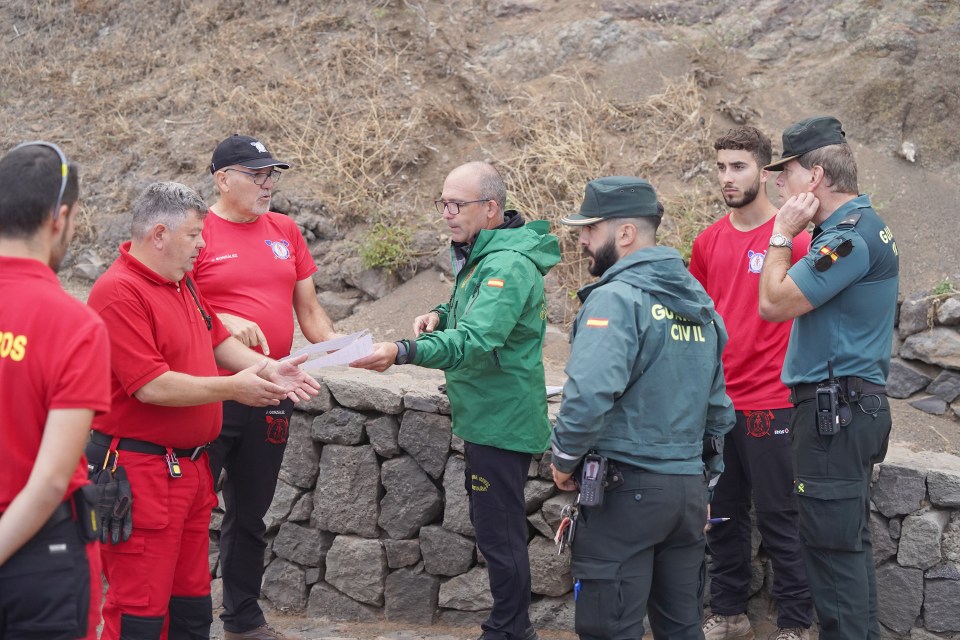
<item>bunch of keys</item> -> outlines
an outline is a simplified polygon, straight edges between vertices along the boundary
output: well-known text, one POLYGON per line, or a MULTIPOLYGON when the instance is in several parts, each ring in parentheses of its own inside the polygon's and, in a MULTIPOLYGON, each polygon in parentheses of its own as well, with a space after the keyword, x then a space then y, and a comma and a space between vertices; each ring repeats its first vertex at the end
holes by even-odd
POLYGON ((554 538, 555 544, 558 544, 558 555, 562 554, 567 545, 571 544, 575 536, 576 522, 578 514, 578 510, 576 504, 570 504, 563 507, 560 514, 561 520, 554 538))

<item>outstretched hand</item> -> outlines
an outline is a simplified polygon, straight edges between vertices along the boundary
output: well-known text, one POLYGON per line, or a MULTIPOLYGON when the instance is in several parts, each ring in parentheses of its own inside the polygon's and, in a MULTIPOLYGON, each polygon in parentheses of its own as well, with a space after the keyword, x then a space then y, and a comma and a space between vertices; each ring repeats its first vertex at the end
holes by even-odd
POLYGON ((302 355, 295 358, 282 361, 271 361, 270 365, 263 369, 262 377, 285 389, 287 397, 295 402, 299 400, 308 400, 312 396, 318 395, 320 385, 314 378, 299 367, 307 360, 308 355, 302 355))
POLYGON ((374 344, 372 354, 351 362, 349 366, 353 368, 360 368, 382 372, 391 367, 395 362, 399 350, 395 342, 383 342, 374 344))

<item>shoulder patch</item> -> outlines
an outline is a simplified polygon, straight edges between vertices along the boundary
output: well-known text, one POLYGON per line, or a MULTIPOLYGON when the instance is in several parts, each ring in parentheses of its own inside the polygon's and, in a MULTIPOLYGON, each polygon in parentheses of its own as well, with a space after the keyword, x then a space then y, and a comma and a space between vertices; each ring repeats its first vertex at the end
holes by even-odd
POLYGON ((597 318, 591 317, 587 319, 586 325, 587 327, 604 328, 608 327, 609 321, 607 318, 597 318))
POLYGON ((837 224, 838 228, 852 228, 856 226, 859 221, 861 217, 861 213, 852 213, 844 218, 837 224))
POLYGON ((498 288, 504 288, 505 284, 504 280, 500 279, 494 279, 492 278, 487 280, 486 286, 498 288))

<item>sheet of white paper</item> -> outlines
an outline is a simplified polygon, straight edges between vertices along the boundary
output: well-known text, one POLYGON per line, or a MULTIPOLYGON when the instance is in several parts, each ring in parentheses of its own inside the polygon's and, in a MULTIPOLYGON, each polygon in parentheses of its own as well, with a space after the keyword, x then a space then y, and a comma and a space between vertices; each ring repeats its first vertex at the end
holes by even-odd
POLYGON ((328 353, 307 361, 301 365, 302 369, 307 371, 334 366, 344 365, 366 356, 372 354, 373 348, 372 336, 366 332, 361 332, 356 339, 333 353, 328 353))
POLYGON ((562 394, 563 386, 554 386, 546 385, 546 396, 549 398, 562 394))
POLYGON ((367 330, 363 330, 340 338, 312 344, 297 351, 282 359, 285 360, 298 357, 302 355, 308 355, 308 361, 311 356, 321 356, 328 353, 342 349, 355 342, 364 335, 371 336, 367 330))

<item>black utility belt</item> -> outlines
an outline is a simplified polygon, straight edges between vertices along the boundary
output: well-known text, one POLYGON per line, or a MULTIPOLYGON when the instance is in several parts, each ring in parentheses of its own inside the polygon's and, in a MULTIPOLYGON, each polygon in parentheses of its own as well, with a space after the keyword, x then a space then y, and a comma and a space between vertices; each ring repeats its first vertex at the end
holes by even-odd
MULTIPOLYGON (((835 379, 840 388, 840 401, 845 402, 857 402, 866 395, 884 395, 887 391, 885 386, 876 384, 855 376, 848 376, 835 379)), ((828 379, 818 383, 800 384, 791 388, 791 402, 795 405, 816 398, 817 389, 829 384, 828 379)))
MULTIPOLYGON (((115 450, 156 455, 167 455, 168 448, 158 444, 131 438, 120 438, 115 450)), ((191 460, 197 460, 209 445, 209 443, 190 449, 172 448, 172 451, 177 458, 187 458, 191 460)), ((114 436, 96 431, 91 431, 90 441, 95 444, 109 448, 113 442, 114 436)))

